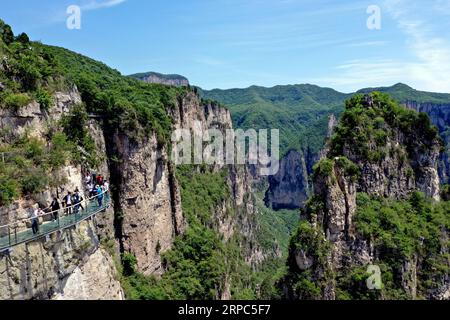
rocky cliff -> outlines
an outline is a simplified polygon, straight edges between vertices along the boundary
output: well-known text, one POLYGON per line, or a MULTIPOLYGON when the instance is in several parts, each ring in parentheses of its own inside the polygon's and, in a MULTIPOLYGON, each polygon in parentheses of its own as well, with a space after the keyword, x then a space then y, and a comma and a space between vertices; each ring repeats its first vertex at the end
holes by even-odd
POLYGON ((450 104, 423 103, 419 103, 414 101, 406 101, 402 103, 407 107, 417 111, 426 113, 430 118, 433 124, 438 127, 441 136, 444 140, 446 146, 446 150, 441 154, 439 166, 439 175, 442 183, 450 183, 450 131, 449 133, 450 125, 450 104))
POLYGON ((154 72, 150 72, 146 73, 142 73, 129 76, 148 83, 155 83, 180 87, 186 87, 190 85, 188 79, 180 75, 170 75, 162 74, 154 72))
MULTIPOLYGON (((100 118, 94 117, 88 121, 86 129, 93 138, 99 161, 96 169, 112 182, 113 207, 95 218, 41 240, 18 246, 4 252, 0 258, 4 267, 0 280, 5 284, 0 291, 0 298, 11 299, 124 299, 116 266, 120 253, 132 254, 136 259, 136 271, 145 275, 161 276, 165 270, 160 256, 171 249, 176 238, 184 233, 187 223, 181 207, 181 197, 176 175, 176 168, 170 160, 167 146, 159 143, 155 132, 138 141, 119 128, 110 126, 100 118)), ((251 178, 247 168, 230 166, 227 170, 227 184, 230 189, 230 196, 212 212, 215 230, 220 233, 225 242, 238 236, 243 252, 243 259, 250 265, 257 266, 265 257, 256 240, 257 225, 256 214, 250 192, 251 178), (230 210, 236 215, 229 215, 230 210)), ((37 103, 33 102, 17 113, 2 111, 1 119, 3 128, 7 126, 13 129, 12 135, 19 135, 27 132, 39 139, 45 139, 48 126, 56 123, 83 100, 74 86, 70 92, 55 94, 55 102, 48 112, 42 111, 37 103)), ((173 120, 173 129, 184 128, 198 134, 208 129, 215 128, 223 131, 232 128, 231 118, 228 110, 213 104, 202 105, 194 93, 190 92, 178 98, 177 105, 167 110, 173 120)), ((68 178, 67 182, 26 199, 20 199, 9 206, 1 208, 0 221, 3 225, 29 216, 30 207, 37 201, 44 207, 48 206, 52 195, 57 194, 61 199, 67 190, 83 189, 82 166, 68 164, 59 171, 61 176, 68 178)), ((229 278, 218 298, 231 298, 229 278)), ((225 168, 222 164, 212 167, 213 172, 218 172, 225 168)))
POLYGON ((299 152, 292 150, 280 161, 280 169, 277 174, 273 176, 269 176, 269 188, 266 194, 265 200, 266 206, 270 207, 275 210, 284 209, 297 209, 301 207, 308 196, 309 185, 308 184, 308 173, 304 156, 299 152))
POLYGON ((439 200, 438 158, 441 147, 437 132, 426 117, 403 109, 387 97, 380 94, 356 95, 349 103, 338 127, 329 144, 327 155, 315 166, 314 183, 314 195, 307 203, 302 213, 303 220, 290 245, 289 272, 283 283, 285 293, 289 298, 312 299, 377 299, 418 298, 441 299, 449 296, 449 286, 448 275, 428 269, 432 261, 443 268, 448 268, 448 263, 445 259, 448 249, 445 242, 448 236, 448 203, 430 204, 439 200), (385 285, 375 290, 366 286, 367 271, 370 264, 382 269, 380 279, 385 285), (428 219, 422 220, 423 210, 428 210, 428 219), (421 193, 432 200, 423 200, 421 193), (434 233, 425 230, 435 229, 434 233))
MULTIPOLYGON (((131 141, 127 134, 116 130, 112 135, 109 153, 119 160, 111 164, 114 184, 118 186, 115 208, 116 214, 116 230, 122 252, 128 252, 134 255, 137 260, 138 271, 148 275, 152 274, 161 275, 164 271, 161 262, 161 254, 169 250, 177 236, 182 234, 186 226, 186 222, 181 209, 181 200, 179 187, 175 174, 176 168, 169 158, 167 148, 158 144, 155 134, 139 142, 131 141)), ((173 121, 173 129, 187 129, 200 137, 207 129, 217 129, 224 130, 232 128, 230 113, 227 109, 212 104, 202 105, 195 94, 191 92, 179 98, 176 105, 168 111, 173 121)), ((238 230, 246 229, 250 234, 254 228, 245 221, 247 212, 251 212, 251 203, 244 203, 244 196, 249 193, 247 177, 245 169, 239 169, 230 166, 228 179, 230 188, 233 192, 230 202, 223 204, 223 208, 216 211, 215 218, 219 222, 218 229, 227 240, 238 230), (240 222, 225 217, 227 206, 231 206, 237 210, 243 210, 240 222)), ((216 172, 222 169, 223 165, 217 165, 212 169, 216 172)), ((248 257, 249 262, 259 258, 248 257)))
MULTIPOLYGON (((226 181, 230 189, 230 197, 215 210, 213 220, 217 222, 216 228, 222 235, 227 242, 230 239, 235 235, 243 236, 244 241, 241 244, 244 251, 244 257, 248 264, 255 266, 262 262, 268 254, 263 252, 256 240, 256 236, 259 227, 256 217, 256 212, 252 190, 253 177, 250 173, 248 166, 225 165, 223 164, 215 164, 212 169, 214 172, 218 172, 226 167, 227 173, 226 181), (234 211, 236 215, 230 215, 228 211, 234 211)), ((191 93, 180 99, 177 107, 171 110, 171 114, 175 124, 175 129, 188 129, 195 135, 200 136, 209 129, 216 129, 222 132, 223 136, 226 137, 226 130, 233 129, 230 111, 227 109, 216 104, 209 102, 203 105, 197 94, 191 93)))
MULTIPOLYGON (((96 219, 83 222, 76 227, 59 232, 32 242, 20 245, 0 253, 1 272, 0 277, 0 299, 49 299, 53 298, 76 299, 124 299, 115 265, 110 255, 100 245, 100 239, 115 238, 110 224, 115 213, 109 209, 96 219)), ((0 122, 3 129, 8 128, 10 137, 19 137, 26 133, 37 139, 45 141, 48 128, 56 123, 75 106, 81 103, 81 98, 75 86, 70 91, 55 93, 53 105, 46 112, 34 101, 17 112, 1 109, 0 122)), ((57 186, 47 188, 43 191, 30 197, 19 199, 9 205, 0 208, 0 224, 4 225, 19 220, 28 218, 36 202, 45 208, 49 205, 54 194, 61 198, 68 190, 83 189, 82 166, 66 163, 55 175, 61 177, 62 183, 57 186)), ((106 163, 103 159, 99 164, 104 175, 109 176, 106 163)), ((89 130, 94 134, 98 124, 92 120, 89 130)), ((97 142, 100 150, 106 148, 101 139, 97 142)), ((28 228, 25 224, 21 228, 28 228)))

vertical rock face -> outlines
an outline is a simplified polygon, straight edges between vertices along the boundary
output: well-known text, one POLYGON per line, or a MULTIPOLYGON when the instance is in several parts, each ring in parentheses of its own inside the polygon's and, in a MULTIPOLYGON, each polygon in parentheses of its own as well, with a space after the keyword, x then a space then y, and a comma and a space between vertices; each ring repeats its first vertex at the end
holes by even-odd
MULTIPOLYGON (((26 244, 19 245, 0 254, 0 299, 123 299, 123 294, 117 276, 116 268, 109 254, 100 248, 100 238, 110 239, 114 237, 112 221, 114 214, 112 208, 92 220, 85 221, 74 227, 26 244)), ((30 135, 39 139, 44 137, 48 126, 52 126, 75 105, 81 103, 81 97, 74 86, 70 91, 55 93, 54 104, 47 112, 42 112, 37 103, 33 102, 16 113, 5 110, 0 110, 0 126, 9 129, 12 135, 18 136, 27 131, 30 135)), ((0 208, 0 225, 6 224, 29 217, 31 208, 37 201, 45 207, 49 205, 54 194, 60 198, 68 191, 83 190, 82 173, 81 166, 66 165, 56 175, 65 178, 66 182, 56 188, 50 188, 32 198, 20 199, 9 206, 0 208)), ((106 148, 102 130, 97 122, 91 121, 89 128, 100 153, 106 148)), ((100 169, 105 177, 110 177, 105 158, 101 158, 100 169)), ((20 230, 29 228, 25 223, 20 230)))
POLYGON ((450 105, 446 104, 419 103, 412 101, 407 101, 403 104, 409 108, 415 110, 419 112, 423 112, 428 114, 433 124, 437 126, 444 140, 446 148, 446 151, 442 153, 440 157, 439 170, 439 174, 440 178, 443 183, 450 183, 450 136, 449 132, 450 126, 450 105))
POLYGON ((160 254, 171 248, 176 235, 183 232, 185 222, 181 212, 179 191, 175 181, 173 170, 170 166, 166 150, 158 145, 155 134, 151 136, 146 140, 139 143, 131 142, 127 136, 117 132, 114 136, 114 153, 118 155, 120 160, 115 166, 116 175, 120 178, 116 182, 119 187, 116 206, 116 210, 121 217, 119 240, 121 244, 121 250, 132 253, 136 256, 138 270, 145 274, 158 274, 162 273, 160 254))
MULTIPOLYGON (((304 298, 305 291, 298 292, 291 284, 304 276, 320 288, 320 294, 313 297, 323 299, 335 299, 337 295, 337 285, 346 275, 341 273, 354 267, 366 266, 378 259, 382 252, 377 252, 374 248, 376 240, 363 237, 361 231, 356 229, 355 218, 357 211, 357 193, 363 193, 379 199, 406 199, 414 190, 419 190, 429 197, 439 201, 439 181, 437 169, 440 147, 436 132, 427 127, 419 128, 426 120, 422 119, 409 128, 403 123, 392 125, 378 119, 377 123, 383 123, 383 142, 381 148, 384 152, 382 157, 375 160, 362 155, 354 136, 350 135, 343 126, 356 123, 356 127, 347 128, 353 132, 358 132, 359 136, 366 136, 363 147, 368 146, 374 151, 378 150, 370 137, 373 134, 365 133, 367 123, 352 122, 355 109, 349 109, 343 116, 345 123, 337 129, 340 136, 333 139, 328 145, 327 155, 316 165, 314 177, 314 196, 309 200, 303 213, 303 217, 309 227, 298 233, 291 244, 289 261, 291 271, 286 278, 284 290, 289 298, 304 298), (342 155, 336 156, 337 149, 342 155)), ((402 265, 395 270, 399 274, 402 290, 415 299, 418 289, 418 271, 423 265, 423 258, 419 259, 416 254, 397 262, 402 265)), ((361 105, 366 108, 382 108, 385 100, 372 101, 373 96, 366 96, 361 105)), ((444 296, 448 289, 448 280, 444 279, 439 290, 444 296)), ((439 299, 439 294, 433 292, 432 298, 439 299)), ((357 109, 361 102, 353 102, 357 109)), ((444 245, 441 255, 448 250, 444 245)), ((445 237, 448 230, 443 232, 445 237)))
POLYGON ((105 252, 98 248, 99 244, 95 231, 96 227, 92 221, 84 221, 75 228, 65 230, 60 233, 55 233, 47 238, 14 247, 10 253, 4 252, 0 255, 0 300, 37 299, 51 299, 56 297, 70 299, 121 299, 123 296, 119 281, 116 278, 116 271, 111 259, 105 252))
POLYGON ((284 209, 299 209, 307 198, 307 193, 309 189, 308 180, 308 174, 304 157, 301 153, 292 150, 281 160, 280 169, 276 175, 269 177, 269 188, 265 197, 266 206, 270 207, 275 210, 284 209))
MULTIPOLYGON (((247 166, 216 164, 212 170, 217 171, 227 167, 228 171, 228 176, 227 178, 231 193, 230 199, 223 203, 221 207, 216 209, 214 215, 214 220, 218 222, 216 227, 227 242, 236 233, 242 235, 245 240, 241 245, 243 250, 245 259, 248 264, 255 266, 263 261, 266 255, 263 253, 256 240, 256 234, 259 228, 256 219, 256 212, 252 190, 252 182, 253 178, 247 166), (237 213, 232 217, 228 213, 229 209, 237 213)), ((205 105, 201 105, 198 97, 193 93, 189 93, 179 101, 177 108, 172 109, 170 112, 174 121, 174 129, 188 129, 192 132, 193 136, 201 136, 206 130, 213 129, 220 130, 225 138, 227 129, 233 129, 231 115, 228 109, 209 103, 205 105)))
POLYGON ((57 300, 123 300, 124 296, 114 268, 114 264, 109 254, 102 249, 97 249, 94 253, 90 255, 85 263, 75 269, 65 282, 63 294, 59 294, 54 298, 57 300))
POLYGON ((180 75, 167 75, 154 72, 147 72, 149 73, 131 75, 131 77, 133 77, 145 82, 150 83, 155 83, 174 86, 189 86, 189 80, 186 78, 180 75))
MULTIPOLYGON (((167 150, 158 144, 155 134, 140 142, 131 141, 128 135, 115 131, 111 143, 111 153, 117 156, 119 160, 111 166, 118 189, 116 208, 116 229, 121 251, 131 253, 136 257, 138 270, 147 275, 153 274, 160 275, 164 272, 161 262, 161 254, 170 249, 176 236, 183 233, 186 223, 181 208, 180 190, 175 176, 175 166, 170 162, 167 150)), ((241 233, 248 239, 254 239, 256 224, 252 199, 248 196, 250 192, 250 175, 245 167, 239 168, 230 165, 228 181, 232 192, 231 199, 215 210, 215 219, 217 223, 217 230, 224 236, 225 240, 229 239, 237 232, 241 233), (227 213, 230 207, 238 213, 232 220, 227 213)), ((218 129, 225 134, 225 130, 233 128, 229 110, 213 104, 202 105, 195 93, 188 93, 180 98, 176 106, 168 111, 172 118, 174 129, 187 129, 200 138, 207 129, 218 129)), ((245 245, 247 249, 247 259, 249 263, 257 263, 263 260, 256 245, 249 240, 245 245)), ((216 164, 212 170, 217 171, 223 168, 225 164, 216 164)))
MULTIPOLYGON (((291 150, 281 159, 279 172, 276 175, 268 177, 269 187, 266 193, 265 200, 266 206, 275 210, 286 209, 297 209, 302 208, 311 191, 309 176, 312 173, 314 164, 321 158, 326 157, 327 146, 318 154, 312 151, 308 148, 304 151, 291 150)), ((337 125, 337 120, 334 114, 329 115, 327 138, 332 136, 334 129, 337 125)))

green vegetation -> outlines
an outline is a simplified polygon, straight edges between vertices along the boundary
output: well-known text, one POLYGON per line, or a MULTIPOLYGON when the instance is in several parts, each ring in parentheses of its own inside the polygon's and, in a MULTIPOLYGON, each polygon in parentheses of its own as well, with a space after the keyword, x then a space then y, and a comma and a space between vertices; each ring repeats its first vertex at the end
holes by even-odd
MULTIPOLYGON (((365 282, 368 278, 367 267, 351 260, 352 251, 344 251, 343 264, 340 268, 330 270, 329 251, 332 242, 325 240, 321 225, 326 222, 332 212, 327 212, 324 200, 320 195, 315 195, 306 203, 305 214, 310 220, 301 222, 299 229, 292 239, 290 246, 290 255, 287 275, 283 278, 291 296, 307 299, 323 298, 327 288, 330 284, 335 288, 336 298, 341 300, 356 299, 412 299, 412 293, 408 291, 405 282, 413 272, 417 273, 417 298, 425 299, 440 286, 450 271, 447 234, 450 228, 450 201, 437 202, 427 198, 420 192, 413 192, 408 199, 401 200, 380 198, 361 193, 357 197, 357 213, 353 218, 352 237, 367 241, 373 249, 374 260, 370 263, 380 267, 383 285, 381 290, 369 290, 365 282), (299 251, 303 253, 313 261, 313 267, 301 271, 295 258, 299 251), (418 268, 414 272, 408 268, 418 268)), ((425 151, 434 146, 439 139, 437 129, 431 123, 428 116, 402 107, 385 93, 374 92, 367 95, 358 94, 348 100, 340 122, 329 144, 330 150, 329 155, 314 166, 314 180, 324 177, 335 177, 333 172, 338 168, 344 171, 345 175, 354 179, 363 178, 359 166, 342 155, 348 154, 358 163, 382 161, 387 154, 397 157, 403 162, 413 158, 419 151, 425 151), (393 148, 388 146, 388 141, 402 135, 403 146, 393 148)), ((443 188, 442 199, 447 200, 448 187, 443 188)), ((413 176, 415 171, 410 168, 405 175, 413 176)))
POLYGON ((388 94, 397 101, 402 102, 428 103, 435 104, 448 104, 450 101, 450 95, 446 93, 437 93, 427 92, 416 90, 402 83, 399 83, 391 87, 366 88, 359 91, 357 93, 365 94, 373 92, 379 92, 388 94))
POLYGON ((15 94, 11 94, 5 95, 3 101, 5 107, 15 112, 29 104, 31 102, 31 98, 26 94, 19 93, 15 94))
MULTIPOLYGON (((182 207, 187 219, 188 227, 184 234, 177 238, 172 249, 162 254, 163 264, 166 271, 160 280, 153 277, 146 277, 136 272, 134 267, 135 259, 127 254, 122 258, 124 269, 129 271, 124 272, 123 282, 127 297, 131 299, 218 299, 225 289, 226 283, 230 284, 230 294, 233 299, 267 299, 281 296, 274 284, 285 272, 284 260, 286 256, 287 243, 281 243, 282 259, 275 258, 267 260, 259 270, 252 270, 244 261, 242 244, 244 240, 241 235, 236 235, 226 242, 217 232, 217 222, 212 215, 221 203, 227 203, 230 195, 229 187, 226 182, 227 170, 217 173, 211 173, 207 168, 184 166, 178 169, 177 178, 181 185, 182 207)), ((272 250, 277 237, 272 234, 276 232, 283 232, 287 238, 290 230, 282 229, 286 222, 275 221, 279 226, 279 230, 270 229, 268 225, 262 224, 263 234, 271 238, 264 239, 262 245, 272 250)), ((263 222, 269 223, 273 222, 274 217, 264 213, 263 222)), ((291 213, 292 221, 287 225, 294 225, 296 218, 291 213)), ((280 214, 277 219, 288 219, 280 214)), ((227 214, 235 215, 232 209, 227 214)))
POLYGON ((395 137, 397 128, 405 135, 406 150, 410 153, 415 151, 421 144, 426 147, 430 146, 439 138, 437 128, 431 124, 429 117, 425 114, 414 111, 401 106, 387 94, 374 92, 368 95, 358 94, 354 96, 346 102, 346 108, 331 140, 329 157, 341 156, 344 152, 344 148, 351 149, 356 158, 366 160, 375 163, 382 161, 389 152, 393 152, 392 147, 387 146, 387 141, 388 137, 395 137))
POLYGON ((3 61, 3 66, 0 78, 3 88, 0 92, 0 107, 9 108, 17 111, 24 106, 31 102, 31 97, 37 96, 43 104, 52 102, 42 95, 44 91, 49 91, 49 96, 56 88, 61 79, 58 68, 51 56, 44 52, 42 45, 30 42, 27 35, 23 33, 15 39, 10 27, 0 20, 0 32, 2 35, 0 38, 0 51, 3 61))
POLYGON ((88 134, 87 129, 88 114, 85 109, 84 105, 78 105, 73 107, 69 113, 64 115, 61 120, 61 124, 64 132, 70 141, 79 148, 74 149, 73 158, 79 162, 86 162, 91 167, 95 167, 99 165, 101 158, 99 154, 97 153, 95 143, 92 137, 88 134))
POLYGON ((316 154, 322 149, 327 132, 329 114, 339 115, 343 108, 344 100, 349 96, 333 90, 312 85, 293 85, 291 86, 279 86, 268 88, 252 86, 246 89, 214 90, 209 91, 198 89, 200 96, 206 99, 213 99, 229 107, 232 114, 234 126, 243 129, 280 129, 280 155, 282 156, 292 149, 316 154))
MULTIPOLYGON (((378 199, 372 198, 365 194, 358 194, 358 210, 355 219, 356 229, 361 236, 371 241, 377 253, 377 260, 373 263, 384 267, 384 287, 380 294, 386 298, 396 299, 400 297, 407 298, 407 293, 403 292, 399 278, 399 273, 404 263, 411 261, 419 261, 418 274, 419 298, 427 298, 429 291, 437 288, 444 277, 450 273, 450 267, 448 263, 449 254, 442 254, 442 250, 448 245, 444 235, 450 230, 450 202, 446 201, 437 203, 427 198, 420 192, 414 192, 408 200, 399 201, 387 199, 378 199)), ((355 298, 354 292, 350 291, 351 296, 355 298)))
POLYGON ((21 196, 38 193, 44 190, 48 186, 56 187, 65 181, 57 173, 58 169, 70 160, 74 149, 74 145, 68 142, 67 137, 61 132, 50 134, 48 143, 30 136, 26 133, 22 136, 11 139, 7 131, 3 131, 0 137, 0 153, 3 155, 0 163, 0 206, 9 204, 15 199, 21 196), (4 144, 6 139, 9 144, 4 144))
POLYGON ((348 177, 351 177, 354 182, 360 175, 360 168, 353 162, 344 156, 340 156, 333 159, 325 158, 321 159, 313 168, 314 172, 314 178, 316 179, 319 177, 330 177, 334 180, 334 175, 333 171, 336 166, 341 169, 344 174, 348 177))
POLYGON ((88 113, 93 113, 104 117, 110 127, 120 129, 136 141, 140 141, 153 131, 157 133, 158 141, 162 144, 169 143, 172 121, 166 110, 175 106, 179 97, 187 92, 189 88, 179 88, 155 84, 148 84, 132 78, 122 76, 119 72, 108 67, 104 64, 62 48, 46 46, 41 46, 44 51, 58 62, 59 68, 66 78, 77 85, 88 113))
MULTIPOLYGON (((230 281, 236 286, 241 280, 237 276, 235 280, 233 275, 242 269, 249 268, 244 265, 236 239, 232 239, 229 243, 225 244, 213 227, 216 223, 211 216, 218 206, 226 200, 229 194, 229 188, 226 182, 226 170, 219 173, 211 173, 207 171, 200 173, 196 172, 195 168, 186 166, 179 169, 177 173, 177 177, 181 185, 182 207, 188 223, 186 232, 177 238, 172 249, 162 255, 162 259, 166 271, 160 280, 150 277, 145 277, 133 271, 134 267, 126 267, 130 272, 124 280, 124 286, 128 298, 133 299, 217 299, 219 293, 224 291, 225 282, 230 281)), ((245 290, 232 290, 234 294, 244 294, 245 290)), ((133 264, 134 260, 127 257, 126 264, 133 264)))
POLYGON ((290 242, 290 254, 288 264, 289 268, 286 275, 280 285, 288 285, 291 291, 290 295, 303 300, 314 300, 321 299, 323 293, 322 289, 331 278, 327 269, 326 258, 330 251, 330 244, 325 239, 323 232, 306 221, 302 220, 299 225, 290 242), (322 274, 320 278, 310 269, 306 270, 299 270, 295 257, 300 251, 312 261, 313 265, 317 268, 322 268, 322 274))

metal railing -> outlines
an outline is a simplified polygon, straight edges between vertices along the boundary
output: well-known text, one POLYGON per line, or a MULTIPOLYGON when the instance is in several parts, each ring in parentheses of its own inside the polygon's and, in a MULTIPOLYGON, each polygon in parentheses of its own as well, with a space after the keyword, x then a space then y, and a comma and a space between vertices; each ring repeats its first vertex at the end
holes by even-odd
POLYGON ((83 221, 107 209, 111 204, 109 189, 99 194, 84 200, 79 203, 53 211, 44 213, 36 217, 21 219, 7 225, 0 226, 0 251, 16 246, 23 243, 30 242, 48 235, 60 230, 66 229, 78 224, 83 221), (39 225, 39 231, 35 234, 31 227, 34 219, 38 219, 39 222, 41 218, 49 220, 39 225), (99 195, 103 196, 101 207, 98 201, 99 195))

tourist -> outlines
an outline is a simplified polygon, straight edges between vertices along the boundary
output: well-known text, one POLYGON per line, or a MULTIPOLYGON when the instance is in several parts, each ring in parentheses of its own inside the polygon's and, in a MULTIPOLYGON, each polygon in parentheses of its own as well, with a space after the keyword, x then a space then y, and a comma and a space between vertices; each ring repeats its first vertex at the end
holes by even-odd
POLYGON ((92 180, 90 180, 94 183, 96 183, 97 179, 97 175, 96 171, 93 171, 91 172, 92 176, 92 180))
POLYGON ((103 191, 105 194, 109 192, 109 182, 106 180, 105 179, 103 186, 103 191))
POLYGON ((69 190, 67 194, 63 199, 63 203, 65 208, 65 214, 68 215, 72 214, 72 194, 69 190))
POLYGON ((52 214, 52 219, 53 221, 57 221, 59 216, 60 204, 56 196, 55 197, 54 195, 53 200, 50 206, 50 207, 52 214))
POLYGON ((88 171, 85 176, 85 185, 88 186, 91 182, 92 177, 90 173, 88 171))
POLYGON ((39 216, 41 212, 40 207, 39 209, 39 204, 36 204, 34 210, 32 210, 31 217, 31 224, 33 235, 36 235, 39 231, 39 216))
POLYGON ((102 207, 103 203, 103 201, 104 195, 102 190, 100 186, 98 185, 96 186, 97 192, 97 198, 99 207, 102 207))
POLYGON ((74 213, 77 214, 81 206, 82 211, 84 208, 82 204, 83 198, 80 194, 79 190, 77 188, 74 195, 72 198, 72 202, 74 206, 74 213))
POLYGON ((91 181, 87 186, 87 191, 89 192, 89 196, 90 198, 94 196, 94 185, 91 181))
POLYGON ((104 178, 101 174, 97 176, 97 181, 96 181, 99 186, 103 186, 104 180, 104 178))

